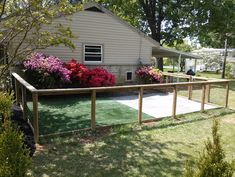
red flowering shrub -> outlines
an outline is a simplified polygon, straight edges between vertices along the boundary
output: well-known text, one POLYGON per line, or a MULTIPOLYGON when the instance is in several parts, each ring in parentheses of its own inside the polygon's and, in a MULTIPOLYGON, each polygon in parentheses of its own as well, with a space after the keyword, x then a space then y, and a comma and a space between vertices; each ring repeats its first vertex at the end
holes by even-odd
POLYGON ((139 68, 138 68, 135 73, 140 82, 148 84, 149 83, 161 83, 162 81, 162 72, 160 70, 153 67, 147 66, 143 66, 139 68))
POLYGON ((88 79, 88 77, 89 69, 84 66, 83 64, 77 63, 78 62, 74 59, 70 60, 67 64, 68 71, 69 69, 71 73, 70 75, 70 78, 74 86, 79 86, 84 85, 84 84, 88 79))
POLYGON ((107 71, 106 69, 100 68, 94 68, 94 69, 89 71, 88 76, 88 87, 98 87, 107 86, 111 86, 115 85, 116 81, 115 76, 107 71))
POLYGON ((74 85, 80 87, 95 87, 112 86, 116 84, 116 80, 114 75, 110 73, 105 69, 101 68, 97 68, 91 69, 88 68, 82 64, 78 63, 77 62, 76 60, 72 59, 72 60, 68 62, 67 67, 71 72, 71 80, 74 85))

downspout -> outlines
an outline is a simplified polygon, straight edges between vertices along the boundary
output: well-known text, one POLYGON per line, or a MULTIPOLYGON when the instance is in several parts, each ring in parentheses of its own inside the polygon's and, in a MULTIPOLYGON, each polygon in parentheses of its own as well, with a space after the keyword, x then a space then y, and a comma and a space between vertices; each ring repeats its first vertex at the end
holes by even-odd
POLYGON ((142 37, 139 33, 140 37, 139 44, 139 63, 143 63, 142 62, 141 60, 142 60, 141 56, 142 52, 142 37))
POLYGON ((194 68, 194 72, 196 75, 196 69, 197 63, 197 59, 195 59, 194 68))
MULTIPOLYGON (((177 72, 179 76, 180 69, 181 55, 180 53, 178 60, 178 71, 177 72)), ((179 82, 179 77, 177 77, 177 82, 179 82)))

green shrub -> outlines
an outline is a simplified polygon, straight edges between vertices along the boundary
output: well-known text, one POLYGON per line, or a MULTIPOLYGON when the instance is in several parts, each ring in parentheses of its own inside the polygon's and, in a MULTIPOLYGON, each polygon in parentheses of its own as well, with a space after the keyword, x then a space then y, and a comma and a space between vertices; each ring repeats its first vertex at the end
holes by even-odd
POLYGON ((212 141, 208 139, 205 145, 205 148, 203 152, 200 156, 199 160, 197 164, 197 169, 195 170, 191 168, 189 163, 187 163, 186 168, 184 175, 186 177, 232 177, 234 170, 233 165, 225 161, 224 162, 225 154, 221 145, 221 137, 218 132, 219 127, 219 123, 218 120, 214 120, 212 130, 212 135, 213 139, 212 141))
POLYGON ((11 109, 13 102, 13 96, 12 94, 8 94, 3 92, 0 92, 0 115, 1 115, 6 118, 6 117, 10 117, 11 109))
POLYGON ((3 125, 3 128, 1 133, 0 134, 0 177, 23 177, 27 176, 28 168, 29 168, 31 164, 31 160, 29 156, 29 150, 24 147, 23 140, 24 140, 23 133, 17 130, 12 126, 10 121, 6 120, 3 125))
POLYGON ((226 66, 225 72, 225 76, 230 79, 234 78, 235 76, 234 77, 235 68, 234 64, 230 63, 227 63, 226 66))
POLYGON ((31 164, 31 160, 29 156, 29 150, 25 147, 23 142, 24 138, 23 133, 16 129, 12 124, 10 120, 10 116, 12 103, 12 95, 6 94, 0 92, 0 112, 3 116, 4 118, 4 122, 1 126, 0 133, 0 177, 23 177, 27 176, 27 172, 31 164))

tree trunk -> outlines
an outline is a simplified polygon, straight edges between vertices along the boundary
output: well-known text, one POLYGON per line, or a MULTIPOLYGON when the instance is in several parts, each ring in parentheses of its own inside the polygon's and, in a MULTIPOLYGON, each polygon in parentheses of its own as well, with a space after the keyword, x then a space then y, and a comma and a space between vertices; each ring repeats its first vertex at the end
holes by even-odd
MULTIPOLYGON (((151 33, 152 38, 158 42, 159 42, 160 45, 161 39, 161 26, 162 22, 164 19, 164 10, 163 12, 164 1, 158 1, 158 2, 155 0, 139 0, 140 4, 142 7, 144 11, 146 20, 148 23, 151 33), (156 13, 157 12, 159 13, 156 13)), ((163 71, 163 58, 158 58, 157 67, 161 70, 163 71)))
POLYGON ((161 70, 162 72, 163 70, 163 58, 158 58, 157 64, 157 68, 161 70))

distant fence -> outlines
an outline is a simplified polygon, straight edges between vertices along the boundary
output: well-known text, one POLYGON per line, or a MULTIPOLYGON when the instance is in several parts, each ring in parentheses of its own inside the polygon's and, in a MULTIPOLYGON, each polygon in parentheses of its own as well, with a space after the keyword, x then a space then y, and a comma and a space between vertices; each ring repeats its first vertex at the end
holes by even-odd
POLYGON ((226 86, 226 95, 224 99, 224 107, 228 107, 229 85, 229 80, 225 80, 219 79, 208 80, 207 78, 195 77, 185 75, 181 75, 166 73, 164 73, 165 81, 166 83, 157 84, 139 85, 128 85, 122 86, 104 87, 82 88, 76 88, 54 89, 37 89, 31 85, 20 76, 16 73, 13 73, 15 87, 16 103, 21 105, 23 110, 23 116, 26 120, 27 109, 27 105, 26 90, 27 90, 32 94, 33 110, 33 123, 32 123, 34 130, 34 137, 36 142, 40 141, 39 140, 39 115, 38 104, 39 96, 48 95, 61 95, 72 94, 91 93, 91 128, 93 131, 96 127, 96 93, 102 92, 121 91, 138 90, 138 121, 140 124, 143 122, 142 117, 142 112, 143 98, 144 90, 153 89, 161 89, 159 88, 169 89, 167 88, 173 89, 172 115, 173 118, 176 118, 177 94, 179 88, 185 85, 188 89, 188 99, 192 99, 193 86, 200 86, 202 90, 201 99, 201 111, 204 111, 205 102, 209 102, 210 92, 210 84, 222 84, 226 86), (170 83, 168 82, 174 77, 179 78, 183 78, 188 79, 188 82, 170 83), (199 81, 193 82, 193 80, 201 80, 199 81))

